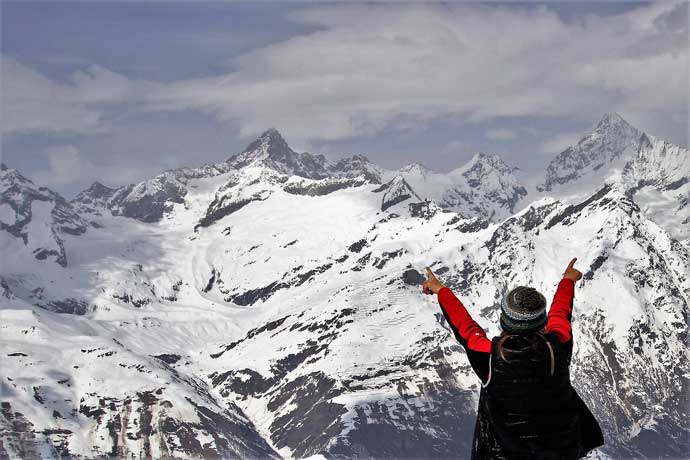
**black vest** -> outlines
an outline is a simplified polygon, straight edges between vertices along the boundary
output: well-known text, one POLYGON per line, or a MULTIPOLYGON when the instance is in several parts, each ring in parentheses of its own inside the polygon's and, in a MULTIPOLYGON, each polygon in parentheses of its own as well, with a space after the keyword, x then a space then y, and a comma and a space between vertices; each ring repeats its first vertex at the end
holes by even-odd
POLYGON ((473 460, 534 459, 565 460, 578 459, 586 455, 588 451, 603 444, 603 437, 599 426, 594 417, 570 384, 569 367, 572 351, 572 341, 562 345, 554 334, 533 333, 508 337, 503 343, 501 356, 498 345, 502 337, 495 337, 492 341, 489 378, 481 390, 472 456, 473 460))

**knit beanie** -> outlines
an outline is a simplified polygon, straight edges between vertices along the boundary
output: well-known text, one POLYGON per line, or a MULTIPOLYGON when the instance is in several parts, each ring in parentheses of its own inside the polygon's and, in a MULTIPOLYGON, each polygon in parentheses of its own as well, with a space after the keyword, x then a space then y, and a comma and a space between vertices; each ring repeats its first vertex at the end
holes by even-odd
POLYGON ((524 286, 518 286, 510 291, 504 298, 501 307, 500 324, 503 330, 510 333, 531 332, 537 331, 543 328, 547 322, 546 305, 546 300, 543 295, 533 288, 524 286))

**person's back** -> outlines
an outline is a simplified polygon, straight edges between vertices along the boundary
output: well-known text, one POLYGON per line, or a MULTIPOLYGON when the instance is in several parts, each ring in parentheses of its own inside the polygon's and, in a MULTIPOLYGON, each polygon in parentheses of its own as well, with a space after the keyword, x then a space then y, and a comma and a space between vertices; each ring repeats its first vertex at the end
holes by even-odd
POLYGON ((480 439, 487 439, 478 448, 475 458, 500 458, 499 453, 507 454, 509 458, 551 458, 577 459, 585 454, 580 437, 581 415, 581 401, 570 384, 569 366, 571 347, 561 343, 555 335, 537 332, 529 335, 509 335, 493 339, 490 360, 490 377, 482 386, 478 411, 479 425, 487 427, 491 432, 481 434, 480 439))
POLYGON ((424 284, 424 292, 436 292, 443 313, 466 352, 472 366, 482 382, 472 453, 472 459, 552 459, 567 460, 582 458, 593 448, 603 445, 603 436, 596 420, 570 384, 569 369, 573 343, 570 325, 574 283, 582 274, 573 268, 574 258, 559 285, 548 316, 545 311, 546 301, 535 289, 522 286, 512 290, 504 300, 501 311, 502 335, 490 341, 483 330, 470 316, 462 304, 449 289, 438 282, 428 268, 429 278, 424 284))

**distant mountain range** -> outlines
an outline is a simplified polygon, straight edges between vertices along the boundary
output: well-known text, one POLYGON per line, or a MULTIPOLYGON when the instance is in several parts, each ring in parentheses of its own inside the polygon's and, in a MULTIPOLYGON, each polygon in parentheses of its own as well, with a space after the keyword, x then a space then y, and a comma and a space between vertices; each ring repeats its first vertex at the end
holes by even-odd
POLYGON ((536 188, 521 183, 519 171, 495 155, 479 153, 463 166, 443 174, 416 163, 394 170, 383 169, 361 154, 333 161, 322 155, 295 152, 276 129, 270 129, 223 163, 167 171, 139 183, 111 189, 97 182, 69 201, 3 164, 0 170, 0 310, 2 389, 0 396, 0 458, 307 458, 463 458, 469 455, 479 383, 445 323, 435 298, 422 295, 423 268, 429 264, 491 334, 498 333, 499 300, 512 286, 528 283, 551 298, 566 262, 576 255, 584 277, 576 289, 572 380, 605 429, 606 446, 590 458, 688 458, 690 246, 690 164, 688 150, 648 135, 611 112, 577 143, 554 157, 536 188))

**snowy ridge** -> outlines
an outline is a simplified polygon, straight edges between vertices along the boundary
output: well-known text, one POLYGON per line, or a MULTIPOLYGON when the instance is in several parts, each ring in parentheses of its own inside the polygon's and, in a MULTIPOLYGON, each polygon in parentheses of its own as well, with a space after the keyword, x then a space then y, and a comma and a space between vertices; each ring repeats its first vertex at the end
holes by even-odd
POLYGON ((166 171, 151 179, 113 189, 104 186, 97 182, 78 194, 71 203, 76 209, 85 214, 93 214, 99 216, 105 212, 110 214, 133 218, 148 223, 156 222, 160 220, 172 209, 173 205, 183 203, 188 192, 188 181, 195 179, 210 178, 230 172, 232 169, 229 164, 221 163, 214 165, 208 165, 198 168, 182 168, 166 171))

